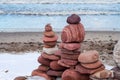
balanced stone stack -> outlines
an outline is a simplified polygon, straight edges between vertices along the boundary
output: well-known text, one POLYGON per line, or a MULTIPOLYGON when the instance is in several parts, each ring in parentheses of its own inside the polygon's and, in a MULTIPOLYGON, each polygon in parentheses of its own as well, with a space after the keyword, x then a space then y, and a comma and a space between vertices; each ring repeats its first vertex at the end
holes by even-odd
POLYGON ((92 74, 98 71, 104 70, 105 68, 101 61, 99 59, 99 55, 97 51, 93 50, 89 51, 87 51, 83 53, 82 53, 79 55, 78 60, 78 61, 81 63, 76 66, 76 71, 80 72, 82 74, 92 74))
POLYGON ((78 57, 80 53, 80 50, 79 50, 81 46, 80 44, 84 39, 85 33, 83 25, 80 23, 80 19, 81 20, 79 16, 75 14, 73 14, 67 18, 67 23, 70 25, 65 26, 65 27, 62 32, 61 34, 61 38, 62 42, 59 47, 60 47, 61 51, 61 60, 58 61, 58 64, 67 68, 74 68, 75 66, 78 62, 78 57))
POLYGON ((55 36, 55 34, 52 30, 52 26, 51 28, 50 24, 47 24, 45 27, 45 29, 43 39, 44 45, 43 50, 41 56, 38 57, 38 62, 40 63, 39 67, 32 72, 32 76, 41 76, 45 78, 47 80, 53 80, 57 77, 61 76, 63 72, 63 71, 66 69, 58 64, 58 59, 59 61, 60 57, 54 54, 58 51, 58 47, 56 45, 58 37, 56 34, 55 36))
POLYGON ((111 75, 113 75, 111 71, 105 69, 105 67, 99 59, 99 53, 95 50, 90 50, 92 51, 87 51, 83 53, 80 54, 78 58, 78 60, 80 63, 76 66, 75 70, 79 72, 81 74, 87 74, 91 76, 89 77, 93 80, 96 80, 107 79, 111 77, 113 76, 111 75))
POLYGON ((62 76, 62 80, 87 80, 86 77, 86 75, 83 75, 79 74, 76 70, 75 72, 75 67, 78 63, 78 56, 79 56, 81 52, 80 53, 81 42, 83 42, 85 35, 85 31, 83 26, 80 22, 81 20, 79 16, 75 14, 73 14, 67 18, 67 21, 68 25, 64 27, 64 28, 61 34, 61 38, 62 42, 60 43, 59 47, 61 51, 60 57, 62 58, 59 61, 58 59, 58 64, 62 66, 68 68, 63 72, 62 76))

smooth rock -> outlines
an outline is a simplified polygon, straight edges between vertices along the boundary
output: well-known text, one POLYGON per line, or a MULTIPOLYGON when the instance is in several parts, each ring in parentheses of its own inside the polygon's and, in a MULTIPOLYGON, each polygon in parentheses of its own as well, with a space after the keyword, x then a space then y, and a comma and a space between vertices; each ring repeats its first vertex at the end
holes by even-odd
POLYGON ((83 26, 80 22, 79 24, 72 24, 65 26, 66 27, 62 30, 61 37, 62 42, 67 43, 65 42, 70 42, 68 43, 73 42, 79 42, 77 43, 83 42, 85 35, 85 31, 83 26))
POLYGON ((47 37, 51 38, 55 36, 55 33, 52 31, 46 32, 46 31, 42 34, 46 37, 47 37))
POLYGON ((38 62, 41 64, 48 66, 50 66, 50 64, 51 60, 47 59, 43 58, 45 57, 39 56, 38 58, 38 62))
POLYGON ((61 48, 64 48, 68 50, 76 50, 80 48, 81 47, 80 43, 62 43, 58 46, 61 48))
POLYGON ((103 65, 100 67, 96 69, 88 69, 84 67, 79 64, 75 67, 75 70, 82 74, 93 74, 97 72, 105 69, 105 66, 103 65))
POLYGON ((89 63, 87 64, 92 63, 93 63, 99 60, 99 53, 95 50, 89 50, 91 51, 87 51, 85 52, 80 54, 78 58, 78 61, 82 63, 89 63))
POLYGON ((57 41, 58 37, 56 34, 54 37, 48 37, 44 36, 43 38, 43 42, 52 42, 57 41))
POLYGON ((52 26, 50 24, 46 24, 48 25, 45 25, 45 31, 47 32, 52 31, 52 26))
POLYGON ((81 19, 77 14, 74 14, 70 15, 67 19, 67 23, 70 24, 80 24, 78 23, 82 20, 81 19))
POLYGON ((52 61, 50 64, 50 68, 54 70, 65 70, 66 68, 58 64, 58 61, 52 61))
POLYGON ((102 64, 102 62, 100 60, 94 63, 86 64, 81 63, 82 66, 89 69, 95 69, 99 68, 102 64))
POLYGON ((24 80, 28 79, 24 76, 19 76, 14 79, 15 80, 24 80))
POLYGON ((51 42, 44 42, 44 47, 47 48, 52 48, 56 46, 57 42, 55 41, 51 42))
POLYGON ((68 69, 64 71, 62 75, 62 80, 89 80, 89 75, 87 75, 81 74, 73 69, 68 69))
POLYGON ((77 60, 64 59, 62 57, 61 62, 62 62, 67 65, 72 66, 76 65, 78 62, 77 60))
POLYGON ((61 53, 61 58, 74 60, 78 60, 78 58, 80 54, 69 54, 61 53))
POLYGON ((43 57, 43 58, 51 60, 58 60, 61 59, 57 56, 53 54, 48 54, 44 52, 40 55, 43 57))
POLYGON ((62 75, 63 71, 58 71, 52 70, 48 70, 47 73, 49 76, 53 76, 60 77, 62 75))
POLYGON ((43 71, 45 72, 49 70, 49 66, 43 65, 39 65, 38 70, 43 71))
POLYGON ((31 75, 34 76, 39 76, 45 78, 45 80, 55 80, 55 78, 48 75, 44 72, 41 71, 37 69, 36 69, 34 70, 33 70, 31 75))

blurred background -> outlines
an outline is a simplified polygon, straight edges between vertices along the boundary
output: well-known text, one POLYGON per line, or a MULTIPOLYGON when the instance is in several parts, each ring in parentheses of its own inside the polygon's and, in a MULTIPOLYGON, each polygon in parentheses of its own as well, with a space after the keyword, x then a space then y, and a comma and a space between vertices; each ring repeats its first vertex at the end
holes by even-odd
POLYGON ((61 31, 66 24, 67 26, 66 19, 67 17, 72 14, 75 13, 81 16, 81 23, 85 26, 85 30, 88 31, 120 31, 120 0, 0 0, 0 32, 38 32, 43 31, 44 26, 48 23, 51 23, 55 31, 61 31))

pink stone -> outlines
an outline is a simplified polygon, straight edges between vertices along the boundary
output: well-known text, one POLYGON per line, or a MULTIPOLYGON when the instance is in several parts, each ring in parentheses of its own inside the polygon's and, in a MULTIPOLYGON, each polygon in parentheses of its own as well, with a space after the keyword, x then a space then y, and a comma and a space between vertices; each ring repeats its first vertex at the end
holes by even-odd
POLYGON ((47 75, 51 76, 55 76, 60 77, 62 75, 63 71, 58 71, 52 70, 48 70, 47 73, 47 75))
POLYGON ((44 32, 44 36, 49 37, 54 37, 55 35, 56 34, 52 31, 48 31, 50 32, 44 32))
POLYGON ((79 64, 75 67, 75 70, 79 72, 81 74, 92 74, 105 69, 105 66, 103 65, 96 69, 88 69, 84 67, 79 64))
POLYGON ((94 69, 99 68, 102 64, 102 62, 100 61, 98 61, 94 63, 84 64, 81 63, 82 66, 89 69, 94 69))
POLYGON ((50 66, 50 64, 51 60, 43 58, 44 57, 40 56, 38 58, 38 62, 41 64, 48 66, 50 66))
POLYGON ((78 61, 82 63, 93 63, 99 60, 99 53, 95 50, 90 50, 92 51, 87 51, 83 53, 80 54, 78 58, 78 61))
POLYGON ((79 54, 69 54, 61 53, 61 58, 74 60, 78 60, 79 54))
POLYGON ((49 66, 43 65, 39 65, 38 70, 43 71, 45 72, 49 70, 49 66))
POLYGON ((51 60, 59 60, 59 57, 53 54, 46 54, 44 51, 41 55, 43 58, 51 60))
POLYGON ((81 74, 73 69, 68 69, 64 71, 62 75, 62 80, 89 80, 89 75, 87 75, 81 74))
POLYGON ((64 67, 69 68, 72 66, 65 64, 62 60, 58 60, 58 64, 64 67))
POLYGON ((43 40, 43 42, 50 42, 57 41, 58 37, 56 34, 54 37, 45 37, 44 35, 43 40))
POLYGON ((44 72, 37 69, 33 70, 31 75, 34 76, 39 76, 43 77, 47 80, 55 80, 55 78, 48 75, 44 72))
POLYGON ((14 79, 15 80, 24 80, 28 79, 24 76, 19 76, 14 79))
POLYGON ((64 59, 62 57, 61 61, 66 64, 70 66, 73 66, 77 64, 79 62, 76 60, 64 59))
POLYGON ((61 38, 62 42, 82 42, 84 39, 85 35, 85 31, 83 26, 80 22, 79 24, 71 24, 66 26, 63 30, 61 34, 61 38))
POLYGON ((45 31, 48 31, 46 32, 52 31, 52 26, 50 24, 46 24, 48 25, 45 25, 45 31))
POLYGON ((56 46, 57 42, 58 41, 55 41, 51 42, 44 42, 44 47, 47 48, 52 48, 56 46))
POLYGON ((52 61, 50 64, 50 68, 54 70, 65 70, 66 68, 58 64, 58 61, 52 61))
POLYGON ((61 57, 61 53, 62 53, 60 49, 58 50, 53 54, 59 57, 61 57))
POLYGON ((76 50, 71 50, 73 51, 61 48, 61 52, 65 54, 70 54, 71 55, 76 54, 80 54, 81 53, 80 49, 76 50))
POLYGON ((80 48, 81 47, 80 43, 61 43, 60 46, 60 48, 64 48, 68 50, 76 50, 80 48))

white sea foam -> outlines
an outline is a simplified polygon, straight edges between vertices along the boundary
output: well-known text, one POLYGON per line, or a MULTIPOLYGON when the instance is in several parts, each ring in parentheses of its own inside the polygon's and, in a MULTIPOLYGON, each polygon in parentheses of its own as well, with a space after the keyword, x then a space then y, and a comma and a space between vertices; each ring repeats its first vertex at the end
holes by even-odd
POLYGON ((120 12, 115 12, 103 11, 105 12, 100 11, 96 12, 97 11, 71 11, 67 12, 63 11, 59 12, 34 12, 30 11, 18 12, 13 12, 7 13, 3 11, 0 11, 0 14, 11 14, 24 15, 42 15, 53 16, 57 15, 61 16, 73 14, 74 12, 74 14, 83 15, 119 15, 120 13, 120 12))
POLYGON ((120 0, 0 0, 0 3, 48 3, 46 4, 53 3, 103 3, 107 4, 116 3, 120 3, 120 0))
POLYGON ((27 15, 61 15, 59 16, 64 15, 69 15, 73 13, 79 14, 82 15, 112 15, 110 14, 119 15, 120 13, 120 4, 72 4, 74 3, 70 4, 61 4, 57 3, 59 4, 0 4, 0 14, 14 14, 18 15, 16 14, 27 15))

